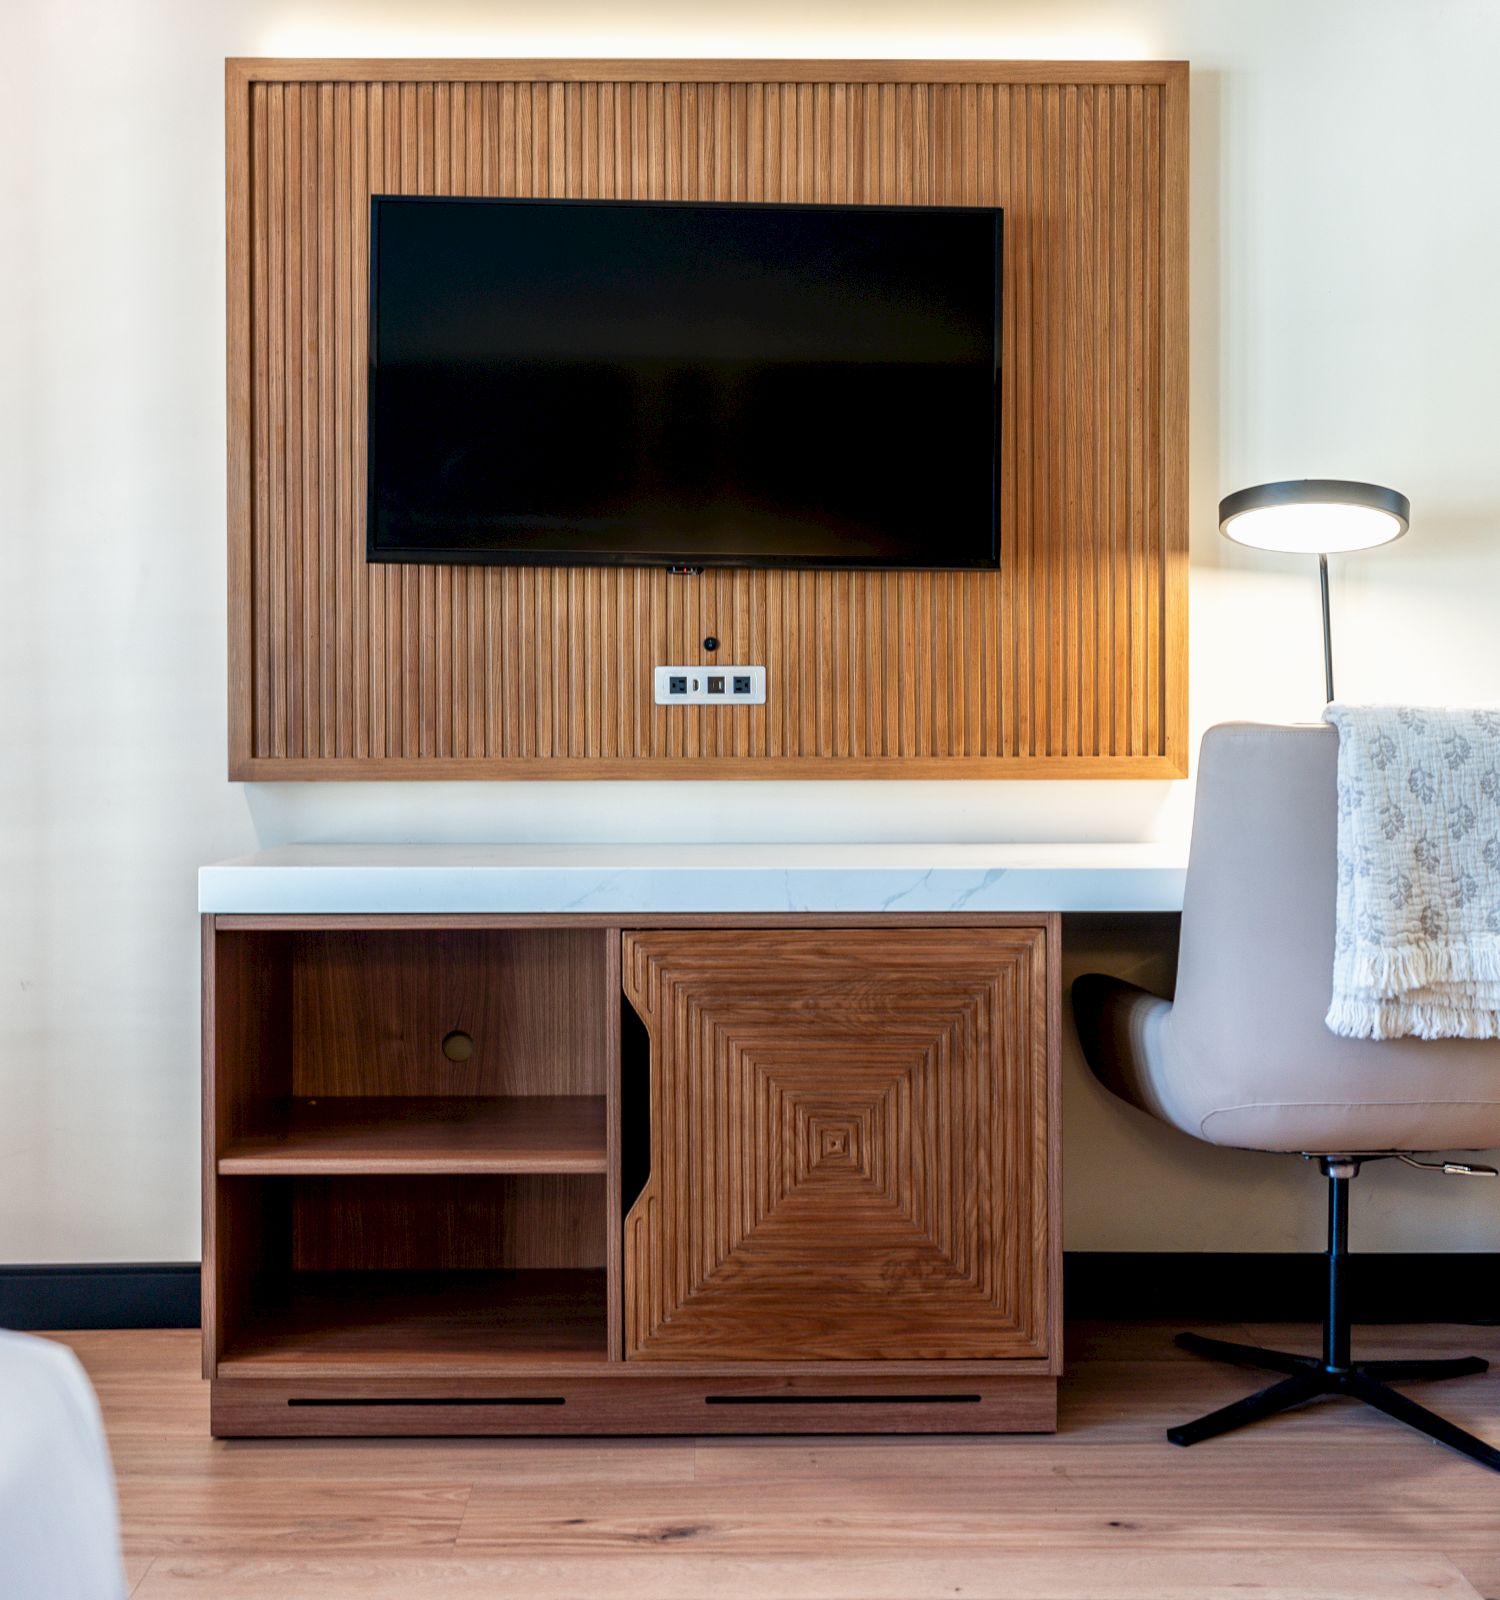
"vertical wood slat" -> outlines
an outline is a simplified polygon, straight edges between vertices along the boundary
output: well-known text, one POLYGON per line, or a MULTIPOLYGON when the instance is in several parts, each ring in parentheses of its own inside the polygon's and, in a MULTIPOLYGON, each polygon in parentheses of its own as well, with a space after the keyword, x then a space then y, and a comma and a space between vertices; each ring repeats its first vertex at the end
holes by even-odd
MULTIPOLYGON (((364 575, 368 596, 368 657, 363 669, 368 704, 368 749, 362 754, 377 760, 388 753, 386 679, 385 665, 389 638, 386 613, 389 588, 387 571, 366 567, 364 575)), ((372 83, 367 90, 366 165, 365 205, 360 236, 367 254, 369 239, 368 195, 383 191, 384 181, 386 95, 384 84, 372 83)), ((357 451, 356 469, 362 497, 367 490, 365 463, 367 417, 357 398, 363 391, 357 375, 364 371, 367 331, 365 317, 356 315, 355 322, 360 331, 360 354, 356 377, 357 451)), ((354 267, 352 292, 357 296, 362 277, 363 256, 354 267)), ((351 533, 357 545, 364 535, 363 519, 351 533)))
MULTIPOLYGON (((399 695, 400 742, 396 749, 407 760, 425 755, 420 746, 421 633, 420 591, 421 569, 404 565, 391 568, 399 589, 400 619, 400 654, 393 653, 391 679, 399 695)), ((400 193, 419 193, 417 150, 417 84, 404 82, 396 87, 395 158, 387 167, 387 183, 396 178, 400 193)))
POLYGON ((255 472, 257 429, 252 383, 254 331, 248 264, 253 254, 250 190, 252 179, 252 100, 264 92, 233 71, 225 70, 226 252, 231 267, 226 276, 226 499, 228 588, 227 687, 228 757, 230 772, 245 771, 264 751, 267 696, 263 649, 257 653, 257 634, 263 638, 271 625, 265 600, 265 562, 256 558, 255 519, 257 512, 255 472))
POLYGON ((351 86, 349 122, 348 182, 352 210, 350 240, 341 282, 341 293, 346 296, 350 342, 345 372, 347 383, 346 463, 353 528, 342 535, 352 561, 351 624, 352 637, 350 753, 357 759, 368 759, 372 746, 371 709, 371 624, 373 608, 369 566, 362 558, 366 500, 365 467, 365 408, 357 403, 368 356, 366 321, 356 310, 360 302, 359 286, 368 257, 369 181, 369 85, 357 82, 351 86))
POLYGON ((1057 90, 1060 120, 1060 146, 1054 159, 1060 187, 1060 220, 1067 245, 1059 254, 1060 312, 1056 319, 1063 353, 1056 367, 1069 373, 1059 396, 1055 417, 1060 441, 1057 466, 1062 530, 1058 562, 1060 595, 1056 625, 1062 641, 1062 664, 1056 676, 1060 692, 1060 730, 1053 749, 1066 757, 1082 753, 1081 611, 1079 594, 1083 586, 1082 537, 1082 508, 1079 501, 1080 391, 1087 374, 1084 348, 1089 341, 1078 325, 1082 315, 1078 244, 1082 229, 1082 198, 1079 179, 1079 90, 1073 85, 1057 90))
POLYGON ((1185 713, 1184 80, 1006 82, 861 82, 799 74, 778 82, 351 80, 331 64, 326 77, 248 83, 230 108, 231 396, 231 512, 247 530, 234 564, 244 579, 231 641, 232 763, 271 777, 280 761, 333 774, 507 770, 506 762, 558 762, 569 777, 672 758, 694 772, 720 762, 747 776, 789 761, 837 776, 850 761, 1041 773, 1154 770, 1182 761, 1185 713), (1001 571, 963 574, 759 572, 688 579, 654 572, 368 567, 363 559, 367 251, 370 194, 407 192, 1004 205, 1000 473, 1001 571), (724 640, 717 660, 765 662, 772 697, 764 709, 670 711, 651 705, 651 667, 665 659, 699 662, 707 630, 724 640))
POLYGON ((1186 772, 1188 709, 1188 543, 1187 538, 1188 450, 1188 88, 1186 67, 1168 76, 1162 87, 1161 205, 1163 210, 1160 294, 1161 355, 1162 490, 1159 537, 1163 555, 1163 578, 1158 599, 1162 643, 1162 744, 1165 761, 1186 772))
POLYGON ((1122 259, 1128 261, 1129 190, 1128 171, 1128 88, 1118 85, 1110 90, 1112 139, 1110 151, 1112 186, 1111 251, 1115 269, 1111 275, 1110 320, 1117 336, 1111 341, 1110 426, 1110 513, 1106 524, 1111 531, 1114 610, 1112 633, 1113 749, 1128 752, 1130 748, 1130 615, 1133 602, 1128 512, 1129 481, 1128 460, 1128 362, 1121 357, 1122 332, 1128 328, 1126 275, 1119 269, 1122 259))
MULTIPOLYGON (((1145 737, 1145 614, 1149 600, 1145 593, 1148 536, 1144 525, 1145 481, 1145 434, 1143 408, 1146 399, 1143 342, 1145 227, 1139 204, 1129 207, 1128 233, 1131 269, 1128 276, 1129 331, 1127 353, 1129 381, 1126 403, 1128 426, 1130 564, 1132 601, 1130 612, 1130 661, 1127 680, 1130 708, 1129 754, 1143 752, 1145 737)), ((1141 193, 1143 186, 1143 96, 1138 85, 1127 88, 1129 105, 1131 191, 1141 193)))
POLYGON ((298 397, 295 441, 289 441, 289 484, 296 484, 298 507, 297 528, 288 532, 288 574, 289 610, 287 637, 288 713, 287 754, 306 757, 316 755, 311 734, 316 709, 317 663, 313 617, 317 592, 318 522, 318 481, 316 460, 317 304, 317 84, 303 84, 297 91, 298 113, 290 131, 295 132, 297 168, 289 172, 289 182, 297 181, 300 200, 295 267, 289 266, 288 279, 298 298, 298 397))
POLYGON ((1142 154, 1144 200, 1142 273, 1143 329, 1142 347, 1143 389, 1150 402, 1143 406, 1143 465, 1145 477, 1142 516, 1147 555, 1144 582, 1145 638, 1144 642, 1145 750, 1160 749, 1164 742, 1161 696, 1162 682, 1162 642, 1160 629, 1163 556, 1161 544, 1161 456, 1162 438, 1161 267, 1162 245, 1161 206, 1160 94, 1143 95, 1145 126, 1142 154))
POLYGON ((338 354, 335 339, 333 256, 335 220, 338 202, 334 168, 334 83, 317 85, 315 148, 316 194, 313 269, 315 306, 316 387, 315 392, 316 427, 309 436, 315 464, 312 496, 317 524, 315 564, 310 568, 304 604, 304 636, 308 662, 317 664, 310 677, 305 743, 308 755, 321 758, 335 754, 337 727, 336 693, 337 609, 339 581, 337 528, 334 379, 338 354))
MULTIPOLYGON (((455 675, 454 643, 456 627, 454 592, 459 576, 458 568, 446 565, 433 572, 432 618, 433 650, 431 674, 433 688, 432 738, 434 754, 441 760, 455 755, 456 700, 461 688, 455 675)), ((431 85, 430 193, 453 192, 450 170, 450 122, 452 98, 456 85, 441 81, 431 85)))
MULTIPOLYGON (((483 568, 464 569, 465 667, 467 685, 464 746, 462 754, 481 757, 486 749, 491 678, 486 668, 486 586, 483 568)), ((468 85, 455 107, 454 172, 463 194, 484 194, 484 156, 483 85, 468 85)))
MULTIPOLYGON (((450 658, 447 649, 452 567, 417 567, 418 625, 416 643, 418 665, 417 688, 417 751, 425 759, 450 755, 448 732, 451 722, 450 658)), ((423 82, 415 86, 414 147, 416 193, 423 196, 443 192, 437 168, 438 94, 446 101, 447 84, 423 82)))
POLYGON ((334 518, 330 533, 334 542, 336 582, 334 588, 335 624, 332 642, 333 755, 347 757, 353 753, 355 654, 353 608, 356 565, 362 565, 355 541, 343 536, 348 529, 360 526, 354 515, 353 476, 350 448, 353 406, 353 296, 348 279, 354 226, 351 175, 353 154, 352 85, 341 82, 334 86, 332 163, 335 203, 329 284, 332 306, 335 366, 331 388, 334 400, 331 476, 334 480, 334 518))
POLYGON ((1062 706, 1066 669, 1066 619, 1063 606, 1065 578, 1063 569, 1069 532, 1062 455, 1065 426, 1062 417, 1067 391, 1063 372, 1062 323, 1066 299, 1062 204, 1061 86, 1047 85, 1041 92, 1042 227, 1045 244, 1045 270, 1039 275, 1044 319, 1042 361, 1045 387, 1037 408, 1044 432, 1041 472, 1043 519, 1037 543, 1041 582, 1041 626, 1033 644, 1038 657, 1046 662, 1045 706, 1041 713, 1041 754, 1058 755, 1063 749, 1062 706))
MULTIPOLYGON (((267 438, 255 452, 256 479, 257 543, 269 553, 256 572, 257 605, 269 612, 273 639, 283 639, 286 632, 286 474, 278 469, 286 458, 286 362, 285 273, 273 269, 273 259, 281 256, 285 226, 286 182, 282 85, 257 85, 253 100, 265 112, 256 125, 256 182, 253 194, 257 212, 250 302, 261 333, 254 345, 253 405, 267 438)), ((285 727, 286 666, 273 655, 258 683, 257 705, 258 727, 270 731, 271 749, 278 754, 285 753, 284 742, 279 749, 275 731, 285 727)))
MULTIPOLYGON (((1083 574, 1098 573, 1100 558, 1100 506, 1098 490, 1102 454, 1098 429, 1098 348, 1086 332, 1098 319, 1098 287, 1103 277, 1100 260, 1099 172, 1097 158, 1098 88, 1081 91, 1079 108, 1077 186, 1080 211, 1077 285, 1081 339, 1074 415, 1079 438, 1078 471, 1079 516, 1083 519, 1081 557, 1083 574)), ((1099 722, 1100 622, 1099 583, 1083 582, 1080 592, 1080 656, 1078 667, 1080 690, 1080 754, 1095 756, 1101 751, 1099 722)))

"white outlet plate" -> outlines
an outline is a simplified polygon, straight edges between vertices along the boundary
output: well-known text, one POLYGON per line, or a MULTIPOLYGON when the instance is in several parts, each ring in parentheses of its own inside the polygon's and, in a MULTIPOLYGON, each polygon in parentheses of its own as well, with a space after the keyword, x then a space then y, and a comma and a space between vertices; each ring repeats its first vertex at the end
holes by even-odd
POLYGON ((654 698, 657 705, 764 705, 766 698, 766 679, 764 666, 714 665, 708 666, 657 666, 654 673, 654 698))

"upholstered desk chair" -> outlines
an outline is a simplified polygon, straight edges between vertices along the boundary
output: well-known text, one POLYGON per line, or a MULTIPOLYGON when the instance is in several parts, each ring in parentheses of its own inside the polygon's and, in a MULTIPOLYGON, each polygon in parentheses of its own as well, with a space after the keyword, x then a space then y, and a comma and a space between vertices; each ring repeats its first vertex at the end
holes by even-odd
POLYGON ((1212 728, 1202 742, 1175 998, 1169 1001, 1112 978, 1092 974, 1073 984, 1073 1006, 1086 1059, 1101 1082, 1132 1105, 1209 1144, 1316 1158, 1328 1180, 1328 1290, 1321 1357, 1308 1357, 1182 1333, 1178 1345, 1207 1356, 1284 1374, 1280 1381, 1245 1399, 1167 1433, 1173 1444, 1192 1445, 1325 1394, 1353 1396, 1500 1471, 1500 1451, 1391 1389, 1385 1380, 1454 1378, 1486 1371, 1484 1359, 1352 1362, 1346 1276, 1349 1183, 1366 1160, 1393 1157, 1451 1172, 1492 1172, 1457 1162, 1415 1162, 1412 1153, 1500 1147, 1500 1041, 1357 1041, 1335 1036, 1323 1023, 1330 999, 1334 939, 1337 733, 1328 726, 1282 727, 1239 724, 1212 728))

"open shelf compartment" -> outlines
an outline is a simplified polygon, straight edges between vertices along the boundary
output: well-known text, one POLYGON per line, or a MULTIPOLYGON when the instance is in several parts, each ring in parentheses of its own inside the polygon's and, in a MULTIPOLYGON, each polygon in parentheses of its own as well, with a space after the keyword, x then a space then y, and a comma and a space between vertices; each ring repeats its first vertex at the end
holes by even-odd
POLYGON ((389 1375, 463 1378, 545 1365, 593 1368, 605 1362, 605 1273, 598 1269, 533 1269, 516 1271, 403 1271, 292 1273, 264 1287, 252 1313, 234 1335, 217 1367, 220 1377, 291 1376, 357 1378, 389 1375))
POLYGON ((325 928, 211 929, 212 988, 204 1012, 209 1033, 205 1167, 210 1269, 205 1278, 205 1368, 216 1377, 321 1374, 358 1378, 451 1376, 556 1363, 586 1367, 609 1360, 610 1153, 607 1110, 619 979, 606 931, 573 927, 325 928))
POLYGON ((280 1176, 220 1179, 220 1221, 239 1242, 219 1276, 217 1376, 281 1373, 309 1364, 355 1376, 465 1373, 526 1363, 607 1361, 604 1177, 596 1174, 280 1176))

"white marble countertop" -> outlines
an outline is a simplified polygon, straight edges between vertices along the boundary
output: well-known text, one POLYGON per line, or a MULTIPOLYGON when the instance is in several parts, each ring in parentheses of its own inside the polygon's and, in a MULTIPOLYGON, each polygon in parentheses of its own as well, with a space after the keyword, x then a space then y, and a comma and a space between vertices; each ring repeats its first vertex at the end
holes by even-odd
POLYGON ((1181 908, 1186 859, 1172 847, 1136 844, 511 845, 289 845, 227 860, 199 869, 199 909, 222 914, 581 913, 630 915, 725 912, 1177 911, 1181 908))

